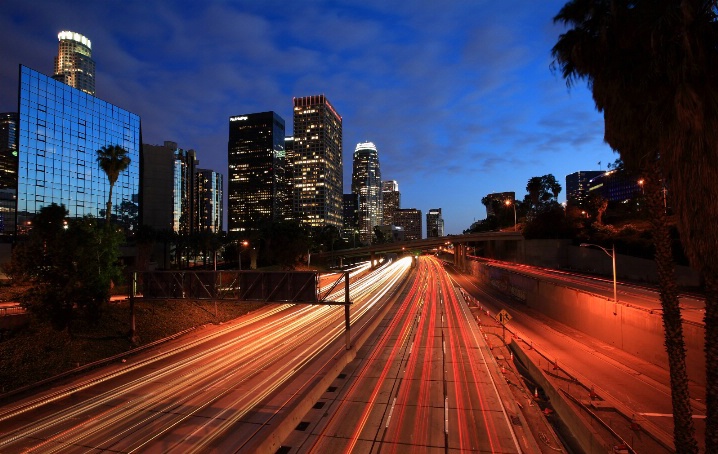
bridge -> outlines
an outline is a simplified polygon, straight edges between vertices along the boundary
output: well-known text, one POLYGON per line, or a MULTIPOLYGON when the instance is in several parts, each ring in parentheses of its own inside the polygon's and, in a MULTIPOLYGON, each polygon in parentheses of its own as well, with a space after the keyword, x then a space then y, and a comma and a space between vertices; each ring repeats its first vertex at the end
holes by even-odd
POLYGON ((362 247, 317 253, 311 255, 311 259, 326 262, 334 262, 338 260, 341 265, 344 258, 363 257, 369 257, 373 267, 378 255, 393 253, 407 253, 413 251, 424 251, 430 249, 452 245, 454 249, 454 264, 460 267, 464 266, 468 244, 473 243, 484 243, 488 245, 498 242, 511 242, 516 243, 518 247, 522 247, 524 238, 522 232, 483 232, 430 238, 418 240, 413 240, 371 245, 362 247))

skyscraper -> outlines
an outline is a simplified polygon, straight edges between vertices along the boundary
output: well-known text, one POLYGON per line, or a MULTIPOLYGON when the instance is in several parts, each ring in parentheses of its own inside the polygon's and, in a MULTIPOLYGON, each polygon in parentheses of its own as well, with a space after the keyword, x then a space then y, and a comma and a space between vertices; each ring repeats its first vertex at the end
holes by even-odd
POLYGON ((64 83, 91 95, 95 96, 95 63, 92 58, 91 41, 81 34, 69 31, 61 31, 58 35, 59 45, 58 54, 54 60, 54 74, 53 79, 64 83))
POLYGON ((397 209, 394 213, 394 220, 393 224, 404 229, 404 236, 406 240, 417 240, 422 239, 422 221, 421 210, 413 208, 407 209, 397 209))
POLYGON ((427 238, 440 237, 444 237, 444 221, 442 217, 442 212, 441 207, 437 209, 430 209, 426 216, 426 230, 427 238))
POLYGON ((17 178, 18 156, 17 145, 18 113, 0 113, 0 237, 14 233, 15 229, 15 208, 17 192, 17 178))
POLYGON ((393 217, 395 210, 401 208, 399 187, 398 186, 398 181, 393 180, 382 181, 382 193, 383 215, 383 225, 393 225, 393 217))
POLYGON ((600 171, 581 171, 575 172, 566 176, 566 192, 567 202, 576 206, 582 207, 589 190, 589 184, 590 180, 603 174, 605 172, 598 170, 600 171))
POLYGON ((377 148, 371 141, 357 144, 353 156, 352 193, 357 195, 359 200, 358 221, 360 241, 364 243, 371 243, 374 227, 382 224, 382 203, 381 176, 377 148))
POLYGON ((127 150, 130 164, 119 176, 112 193, 113 210, 118 210, 123 202, 132 203, 138 200, 140 183, 140 117, 134 114, 26 67, 20 66, 18 145, 17 225, 19 232, 41 208, 53 203, 64 204, 71 218, 78 218, 87 214, 102 218, 101 211, 105 209, 109 193, 109 181, 96 160, 96 150, 108 145, 118 145, 127 150))
POLYGON ((287 211, 288 206, 289 188, 286 176, 285 121, 273 111, 267 112, 240 115, 229 118, 228 173, 228 227, 229 231, 245 231, 256 226, 260 220, 274 221, 287 219, 290 215, 287 211))
POLYGON ((358 195, 353 193, 343 194, 343 219, 342 238, 348 241, 351 241, 353 246, 355 247, 355 233, 358 233, 358 221, 359 199, 358 195))
POLYGON ((199 163, 194 150, 186 150, 179 148, 176 142, 165 141, 163 145, 155 145, 143 144, 143 200, 142 207, 144 224, 159 230, 170 230, 180 233, 189 234, 196 231, 197 216, 194 196, 196 183, 195 178, 196 168, 199 163))
POLYGON ((197 218, 196 225, 198 231, 210 231, 214 233, 218 233, 222 231, 223 208, 223 178, 221 174, 209 169, 197 169, 196 173, 195 196, 195 203, 197 218))
POLYGON ((293 178, 293 211, 298 220, 309 226, 333 226, 340 229, 342 225, 343 171, 342 152, 342 119, 323 94, 300 98, 294 98, 293 124, 294 144, 291 159, 293 178))

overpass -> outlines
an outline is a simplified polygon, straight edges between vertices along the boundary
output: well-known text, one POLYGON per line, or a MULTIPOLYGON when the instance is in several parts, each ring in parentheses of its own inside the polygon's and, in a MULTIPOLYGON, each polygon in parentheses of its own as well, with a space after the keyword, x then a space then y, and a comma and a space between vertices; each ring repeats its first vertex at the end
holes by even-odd
POLYGON ((369 257, 373 266, 378 255, 416 251, 422 251, 445 246, 451 244, 454 248, 454 265, 464 267, 467 247, 469 243, 514 242, 519 242, 519 248, 523 243, 524 238, 522 232, 482 232, 429 238, 418 240, 413 240, 371 245, 362 247, 317 253, 312 254, 312 259, 328 262, 338 260, 341 264, 344 258, 361 257, 369 257))

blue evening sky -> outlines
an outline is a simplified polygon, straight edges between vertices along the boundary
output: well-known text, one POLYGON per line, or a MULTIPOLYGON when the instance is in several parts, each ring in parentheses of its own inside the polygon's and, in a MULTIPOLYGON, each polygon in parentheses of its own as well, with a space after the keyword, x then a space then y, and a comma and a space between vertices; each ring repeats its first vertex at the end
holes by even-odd
POLYGON ((292 98, 324 93, 343 118, 345 193, 350 191, 352 153, 357 142, 372 141, 377 145, 383 179, 398 180, 404 208, 442 208, 447 234, 457 234, 487 215, 479 200, 490 192, 514 191, 523 199, 529 178, 552 173, 564 187, 567 173, 604 168, 617 157, 603 141, 603 122, 584 83, 568 90, 560 74, 552 74, 550 50, 563 28, 551 22, 564 0, 426 0, 401 2, 380 0, 310 1, 251 0, 223 1, 67 0, 2 0, 0 20, 0 112, 17 111, 18 64, 23 64, 51 76, 59 31, 70 30, 86 35, 92 42, 93 58, 96 62, 96 96, 141 116, 143 142, 153 144, 174 140, 181 148, 197 150, 201 166, 227 174, 228 117, 235 115, 273 110, 283 117, 291 134, 292 98))

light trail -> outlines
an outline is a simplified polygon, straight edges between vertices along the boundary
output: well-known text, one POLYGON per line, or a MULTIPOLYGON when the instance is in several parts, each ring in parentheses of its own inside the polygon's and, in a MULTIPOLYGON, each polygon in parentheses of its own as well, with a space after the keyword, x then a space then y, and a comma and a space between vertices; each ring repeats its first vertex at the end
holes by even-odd
MULTIPOLYGON (((249 316, 246 320, 166 352, 112 370, 95 378, 0 411, 0 420, 7 421, 83 391, 88 392, 100 384, 111 389, 93 395, 81 402, 59 410, 0 435, 0 446, 4 450, 21 443, 26 445, 17 449, 62 452, 94 450, 88 447, 97 446, 129 452, 151 449, 158 443, 169 446, 162 440, 200 414, 208 411, 221 401, 224 406, 230 397, 230 406, 219 410, 212 410, 212 414, 171 448, 187 452, 187 442, 207 446, 227 432, 229 428, 316 357, 323 350, 343 334, 344 328, 343 316, 334 308, 326 306, 305 306, 298 308, 288 303, 269 307, 249 316), (144 375, 122 382, 123 377, 136 375, 141 371, 144 375), (208 437, 206 433, 210 428, 213 433, 208 437), (203 351, 191 352, 201 346, 203 351), (32 445, 25 444, 34 439, 32 445)), ((367 274, 351 285, 353 300, 353 323, 362 318, 406 273, 409 263, 405 261, 367 274)), ((343 288, 331 297, 343 297, 343 288)))

